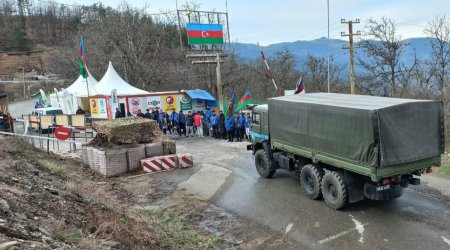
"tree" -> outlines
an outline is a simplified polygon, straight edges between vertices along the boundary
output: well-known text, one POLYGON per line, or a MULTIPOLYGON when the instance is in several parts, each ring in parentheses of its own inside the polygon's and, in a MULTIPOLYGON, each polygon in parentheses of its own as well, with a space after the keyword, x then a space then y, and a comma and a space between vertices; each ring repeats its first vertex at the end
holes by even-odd
POLYGON ((430 38, 431 49, 431 62, 436 68, 435 74, 440 93, 440 97, 442 101, 445 101, 446 99, 445 91, 447 87, 448 72, 450 67, 450 22, 446 16, 436 16, 434 20, 429 21, 427 26, 424 31, 430 38))
POLYGON ((365 78, 369 80, 369 84, 378 88, 379 94, 386 96, 398 96, 399 79, 398 78, 402 72, 402 66, 400 62, 400 58, 407 45, 406 43, 402 41, 400 35, 397 34, 394 20, 384 17, 379 21, 371 18, 368 21, 365 34, 360 44, 365 52, 365 57, 358 57, 358 63, 366 72, 365 78))
MULTIPOLYGON (((327 58, 323 57, 316 57, 312 55, 308 55, 302 68, 304 72, 305 88, 307 92, 328 92, 327 73, 328 68, 327 63, 327 58)), ((339 64, 335 64, 332 55, 330 58, 330 89, 336 90, 336 87, 339 82, 340 75, 342 71, 345 67, 339 64)))

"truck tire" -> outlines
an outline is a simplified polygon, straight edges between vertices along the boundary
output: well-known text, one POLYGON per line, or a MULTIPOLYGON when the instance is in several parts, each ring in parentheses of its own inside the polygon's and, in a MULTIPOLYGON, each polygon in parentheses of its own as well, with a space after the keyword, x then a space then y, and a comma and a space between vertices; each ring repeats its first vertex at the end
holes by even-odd
POLYGON ((345 183, 344 178, 340 172, 332 171, 323 176, 321 185, 323 197, 327 205, 336 210, 344 209, 343 208, 348 205, 348 189, 345 183))
POLYGON ((316 200, 321 198, 322 197, 322 193, 321 186, 322 178, 324 175, 324 170, 312 164, 309 164, 304 166, 301 170, 300 175, 300 180, 303 191, 306 196, 311 199, 316 200))
POLYGON ((261 177, 268 178, 272 177, 275 174, 276 170, 276 162, 272 160, 271 159, 270 157, 264 149, 259 149, 255 154, 255 163, 257 171, 261 177))

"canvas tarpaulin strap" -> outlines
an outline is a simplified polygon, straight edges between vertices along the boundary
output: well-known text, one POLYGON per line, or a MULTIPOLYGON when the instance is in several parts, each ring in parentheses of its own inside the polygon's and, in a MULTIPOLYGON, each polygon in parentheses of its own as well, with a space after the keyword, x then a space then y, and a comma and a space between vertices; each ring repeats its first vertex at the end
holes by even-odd
POLYGON ((349 162, 377 167, 393 165, 439 156, 443 151, 443 115, 442 104, 437 101, 430 101, 376 97, 370 96, 319 93, 278 97, 269 99, 270 136, 283 144, 302 147, 344 159, 349 162))

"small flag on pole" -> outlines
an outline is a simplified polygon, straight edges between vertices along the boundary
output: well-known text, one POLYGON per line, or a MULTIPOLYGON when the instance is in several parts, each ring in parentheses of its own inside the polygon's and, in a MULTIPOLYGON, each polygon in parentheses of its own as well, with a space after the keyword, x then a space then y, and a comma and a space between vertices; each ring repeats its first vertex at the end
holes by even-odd
POLYGON ((228 104, 228 105, 225 110, 225 112, 224 114, 227 119, 233 115, 234 108, 238 101, 236 97, 236 93, 234 92, 233 92, 228 104))
POLYGON ((302 93, 304 94, 305 92, 303 80, 303 77, 299 77, 301 78, 298 80, 296 84, 296 88, 294 94, 298 94, 302 93))
POLYGON ((85 54, 83 37, 81 35, 80 39, 80 43, 78 51, 78 56, 79 56, 78 60, 78 64, 80 68, 80 75, 84 77, 82 78, 87 78, 88 76, 88 70, 87 70, 85 54))
POLYGON ((243 109, 249 104, 253 102, 251 94, 249 90, 246 90, 243 96, 239 102, 238 106, 235 110, 235 112, 238 112, 243 109))

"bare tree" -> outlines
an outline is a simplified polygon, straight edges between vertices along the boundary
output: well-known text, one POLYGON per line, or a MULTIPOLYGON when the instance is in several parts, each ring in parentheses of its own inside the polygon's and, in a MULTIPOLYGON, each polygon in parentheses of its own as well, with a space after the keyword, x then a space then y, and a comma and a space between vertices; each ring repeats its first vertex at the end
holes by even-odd
POLYGON ((448 73, 450 66, 450 22, 446 16, 436 16, 434 20, 429 21, 427 26, 424 31, 427 35, 431 37, 430 41, 432 50, 431 57, 432 64, 434 64, 436 68, 435 74, 440 93, 441 100, 444 101, 446 100, 445 96, 445 92, 447 85, 448 73))
MULTIPOLYGON (((324 57, 316 57, 312 55, 307 55, 306 59, 302 69, 305 75, 305 89, 309 92, 326 92, 328 88, 327 83, 327 69, 328 71, 327 63, 327 59, 324 57)), ((342 65, 334 63, 333 57, 331 55, 330 60, 330 88, 335 91, 338 89, 336 87, 339 82, 340 75, 345 67, 342 65)))
POLYGON ((358 63, 367 73, 366 78, 371 82, 370 84, 382 88, 377 90, 383 95, 388 96, 398 96, 398 77, 401 75, 402 69, 400 58, 407 44, 401 40, 401 37, 397 33, 394 20, 384 17, 379 20, 377 20, 370 18, 366 27, 366 31, 363 40, 359 43, 366 53, 364 57, 358 57, 358 63))

